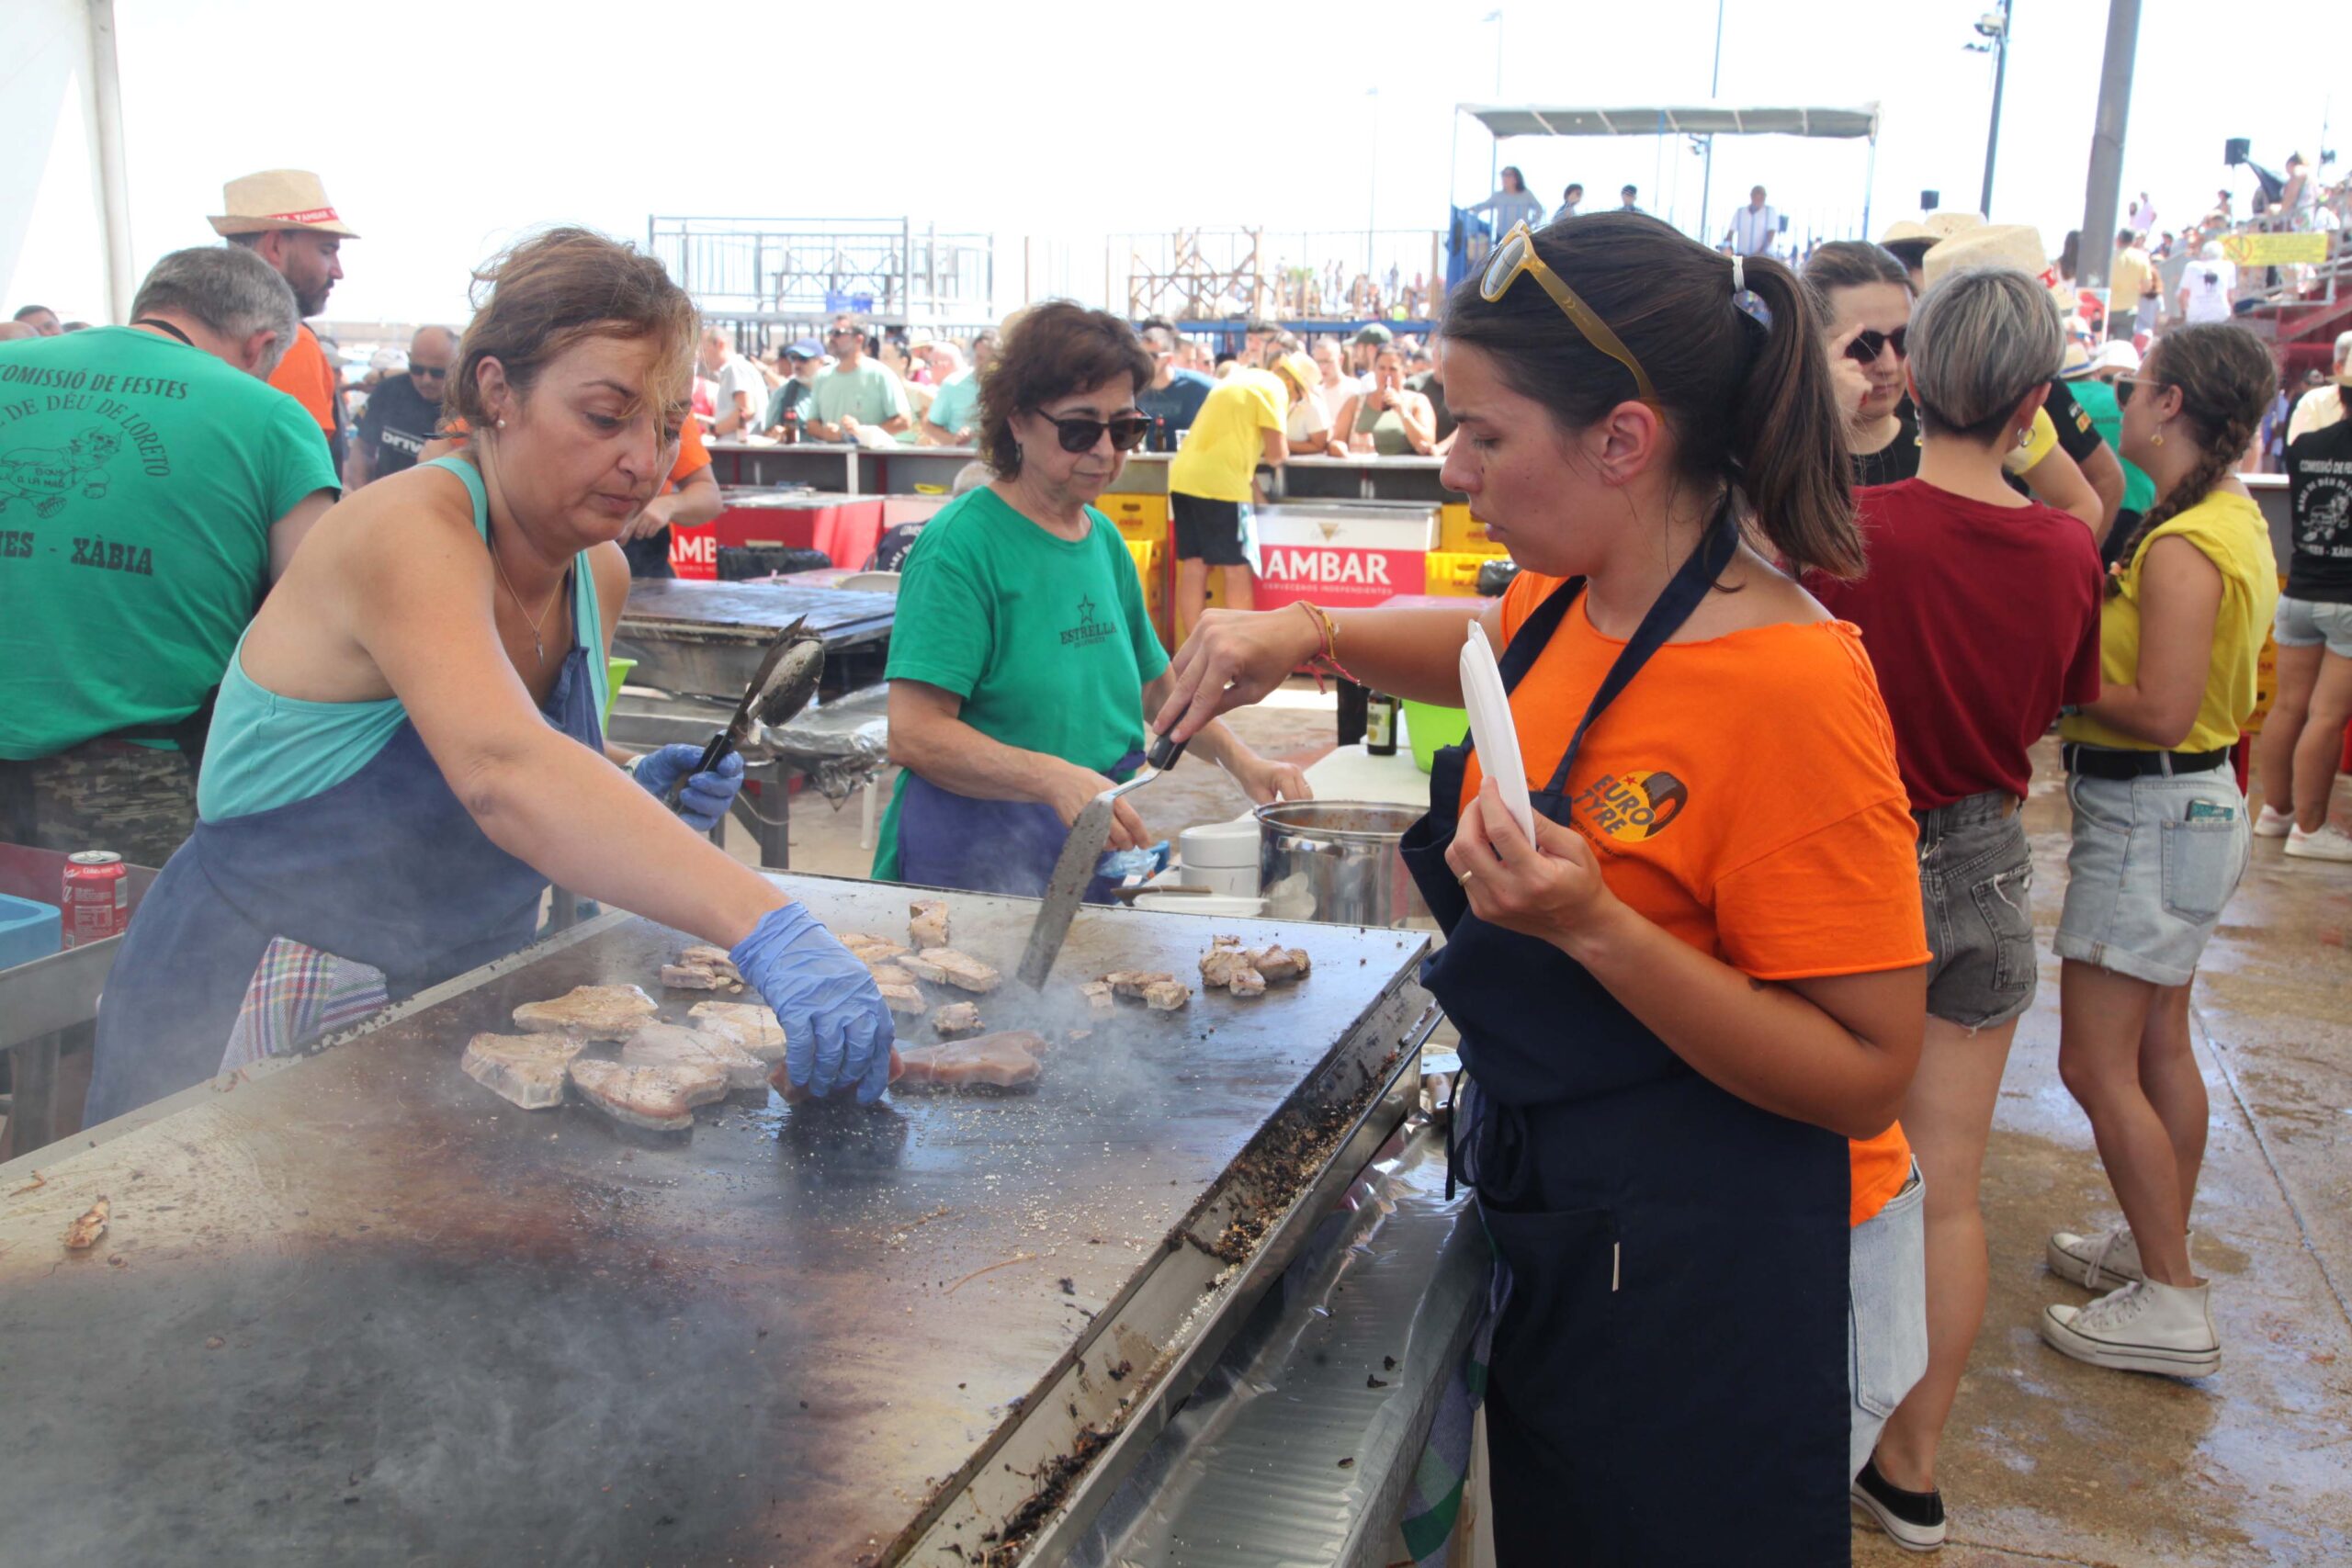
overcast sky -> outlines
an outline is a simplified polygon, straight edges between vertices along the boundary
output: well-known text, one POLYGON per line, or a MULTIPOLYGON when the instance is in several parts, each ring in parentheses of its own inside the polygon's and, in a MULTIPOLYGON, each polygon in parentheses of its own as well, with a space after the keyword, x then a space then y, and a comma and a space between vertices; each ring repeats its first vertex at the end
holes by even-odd
MULTIPOLYGON (((1023 234, 1053 236, 1054 285, 1100 296, 1105 231, 1254 224, 1330 232, 1442 226, 1449 198, 1484 194, 1491 142, 1453 104, 1494 99, 1608 105, 1707 97, 1716 0, 1521 0, 1492 23, 1490 1, 1187 0, 1185 4, 706 5, 491 0, 118 0, 136 262, 206 240, 224 177, 271 165, 316 169, 358 240, 327 313, 338 319, 461 319, 468 266, 517 231, 568 220, 642 239, 649 213, 911 218, 999 233, 1001 292, 1018 289, 1023 234)), ((1990 60, 1964 51, 1984 0, 1728 0, 1718 96, 1758 105, 1883 103, 1871 230, 1916 212, 1921 188, 1939 188, 1946 208, 1975 207, 1990 96, 1990 60)), ((2333 0, 2224 27, 2213 0, 2145 0, 2125 170, 2126 190, 2151 189, 2168 224, 2211 203, 2226 136, 2250 136, 2260 163, 2317 153, 2332 82, 2352 57, 2352 5, 2333 0)), ((2051 248, 2080 220, 2107 7, 2098 0, 2018 0, 1993 216, 2040 225, 2051 248)), ((1723 139, 1714 154, 1713 230, 1759 180, 1801 230, 1858 222, 1871 162, 1867 143, 1723 139)), ((1696 227, 1702 166, 1684 142, 1649 139, 1512 141, 1501 152, 1548 200, 1576 177, 1604 205, 1630 180, 1651 209, 1696 227)), ((98 289, 62 276, 36 235, 5 296, 96 315, 98 289)), ((2352 142, 2350 91, 2335 99, 2334 141, 2352 142)))

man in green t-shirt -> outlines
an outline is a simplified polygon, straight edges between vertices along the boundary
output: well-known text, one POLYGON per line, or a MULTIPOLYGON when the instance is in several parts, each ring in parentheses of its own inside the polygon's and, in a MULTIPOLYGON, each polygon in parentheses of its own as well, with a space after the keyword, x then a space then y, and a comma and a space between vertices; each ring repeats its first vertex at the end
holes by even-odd
POLYGON ((828 333, 827 348, 837 359, 834 367, 819 377, 804 411, 807 419, 806 433, 810 439, 831 442, 859 440, 859 431, 870 427, 894 436, 911 428, 911 417, 904 389, 893 374, 866 356, 867 335, 864 328, 849 317, 837 317, 828 333))
POLYGON ((64 851, 112 849, 135 863, 159 865, 194 826, 194 766, 212 694, 254 609, 304 534, 335 499, 337 479, 310 414, 265 379, 296 333, 296 299, 284 279, 252 251, 224 246, 167 254, 141 284, 130 325, 0 344, 0 840, 64 851))

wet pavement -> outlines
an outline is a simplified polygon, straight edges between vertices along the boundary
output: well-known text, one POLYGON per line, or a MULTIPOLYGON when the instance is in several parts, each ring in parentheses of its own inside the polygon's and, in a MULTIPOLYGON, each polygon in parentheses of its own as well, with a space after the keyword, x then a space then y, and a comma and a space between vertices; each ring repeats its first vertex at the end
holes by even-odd
MULTIPOLYGON (((2054 755, 2037 755, 2036 788, 2026 818, 2035 854, 2034 910, 2042 961, 2041 987, 2015 1040, 1986 1163, 1984 1193, 1993 1267, 1988 1311, 1942 1449, 1939 1476, 1952 1526, 1943 1564, 2275 1565, 2352 1562, 2352 867, 2282 858, 2279 840, 2256 840, 2252 863, 2201 967, 2193 999, 2194 1039, 2211 1103, 2210 1144, 2192 1223, 2198 1265, 2211 1280, 2224 1361, 2216 1377, 2190 1382, 2094 1369, 2050 1350, 2033 1326, 2044 1303, 2092 1299, 2044 1269, 2044 1239, 2051 1229, 2089 1230, 2120 1217, 2093 1147, 2088 1123, 2058 1079, 2058 963, 2049 951, 2063 901, 2069 821, 2054 755)), ((1919 1561, 1869 1529, 1857 1529, 1855 1562, 1874 1567, 1919 1561)), ((2337 819, 2352 816, 2352 784, 2338 784, 2337 819)))
MULTIPOLYGON (((1986 1164, 1984 1197, 1994 1271, 1987 1315, 1943 1448, 1940 1473, 1952 1534, 1938 1561, 1953 1568, 2062 1564, 2162 1568, 2352 1563, 2352 867, 2283 859, 2278 840, 2260 840, 2197 982, 2193 1023, 2212 1110, 2210 1145, 2195 1214, 2197 1260, 2212 1280, 2224 1359, 2219 1375, 2194 1382, 2105 1371, 2072 1361, 2043 1345, 2033 1326, 2044 1303, 2091 1299, 2044 1269, 2043 1239, 2052 1228, 2090 1229, 2120 1217, 2099 1168, 2087 1122, 2057 1077, 2058 964, 2049 952, 2064 894, 2069 822, 2053 747, 2042 747, 2027 820, 2036 856, 2034 903, 2043 983, 2016 1037, 1986 1164)), ((1243 799, 1213 770, 1185 770, 1134 797, 1155 832, 1238 815, 1243 799)), ((795 811, 796 867, 862 873, 853 809, 795 811)), ((1329 718, 1296 709, 1236 715, 1245 739, 1305 764, 1329 740, 1329 718)), ((1855 1531, 1855 1562, 1871 1568, 1918 1561, 1866 1527, 1855 1531)), ((2338 783, 2336 820, 2352 821, 2352 780, 2338 783)))

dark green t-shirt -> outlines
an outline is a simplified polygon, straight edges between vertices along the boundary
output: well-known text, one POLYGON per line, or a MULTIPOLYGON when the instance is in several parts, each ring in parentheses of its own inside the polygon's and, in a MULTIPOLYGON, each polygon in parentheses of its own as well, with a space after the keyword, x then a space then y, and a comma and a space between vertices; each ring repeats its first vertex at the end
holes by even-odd
MULTIPOLYGON (((1021 514, 991 490, 982 487, 949 503, 927 524, 904 564, 886 675, 940 687, 962 698, 961 719, 994 740, 1105 772, 1144 744, 1141 688, 1166 670, 1169 660, 1149 623, 1132 558, 1114 523, 1089 508, 1093 531, 1082 541, 1063 541, 1021 514)), ((897 798, 895 795, 879 838, 873 875, 885 880, 897 877, 897 798)))
POLYGON ((191 716, 214 686, 268 583, 270 525, 312 492, 338 487, 316 423, 295 400, 203 351, 139 329, 98 328, 56 337, 0 343, 0 759, 40 758, 113 730, 156 730, 191 716))

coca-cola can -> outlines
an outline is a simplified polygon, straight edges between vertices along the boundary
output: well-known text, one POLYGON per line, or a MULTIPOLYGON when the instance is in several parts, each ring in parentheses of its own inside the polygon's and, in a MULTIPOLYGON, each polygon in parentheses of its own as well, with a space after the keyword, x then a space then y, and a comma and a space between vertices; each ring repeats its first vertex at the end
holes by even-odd
POLYGON ((119 852, 90 851, 69 855, 62 880, 62 946, 69 948, 119 935, 126 928, 128 918, 128 887, 126 869, 119 852))

